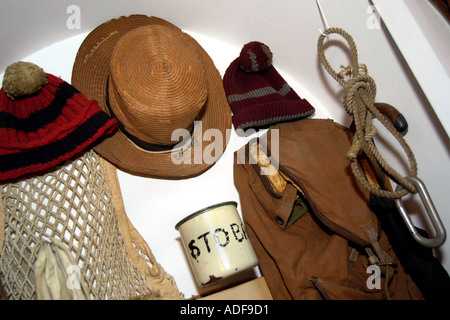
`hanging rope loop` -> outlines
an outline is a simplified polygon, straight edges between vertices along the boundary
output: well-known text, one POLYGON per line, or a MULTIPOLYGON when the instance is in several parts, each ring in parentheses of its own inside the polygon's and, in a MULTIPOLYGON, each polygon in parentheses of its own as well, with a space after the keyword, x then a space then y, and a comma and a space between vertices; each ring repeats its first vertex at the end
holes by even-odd
POLYGON ((386 118, 379 110, 376 106, 375 101, 377 91, 375 81, 368 75, 367 66, 358 62, 358 56, 357 49, 352 37, 341 28, 328 28, 319 36, 318 49, 319 58, 323 66, 334 79, 343 86, 344 90, 343 103, 346 112, 352 117, 355 128, 355 132, 351 147, 347 153, 347 157, 350 161, 353 174, 360 183, 373 194, 387 198, 398 199, 409 193, 416 193, 417 191, 414 185, 407 179, 394 170, 381 155, 375 145, 373 139, 375 137, 377 130, 373 123, 373 119, 378 119, 383 126, 392 134, 402 147, 408 158, 410 168, 410 172, 409 176, 417 176, 417 164, 414 156, 410 148, 402 136, 395 128, 391 121, 386 118), (332 34, 337 34, 343 37, 348 43, 351 57, 351 65, 347 67, 341 66, 342 70, 338 73, 331 67, 325 56, 323 44, 326 37, 332 34), (393 191, 383 190, 372 185, 366 178, 358 164, 358 159, 363 153, 372 164, 377 165, 384 173, 398 184, 404 188, 400 191, 393 191))

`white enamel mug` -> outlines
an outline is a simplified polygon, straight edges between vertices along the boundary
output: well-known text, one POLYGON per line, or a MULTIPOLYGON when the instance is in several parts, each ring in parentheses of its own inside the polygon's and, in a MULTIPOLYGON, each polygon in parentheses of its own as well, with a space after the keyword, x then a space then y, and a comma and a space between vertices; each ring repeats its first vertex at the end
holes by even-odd
POLYGON ((246 230, 237 210, 237 203, 231 201, 213 205, 198 211, 188 216, 177 223, 175 227, 180 233, 182 241, 199 286, 204 287, 243 271, 248 270, 258 265, 257 258, 250 241, 246 230))

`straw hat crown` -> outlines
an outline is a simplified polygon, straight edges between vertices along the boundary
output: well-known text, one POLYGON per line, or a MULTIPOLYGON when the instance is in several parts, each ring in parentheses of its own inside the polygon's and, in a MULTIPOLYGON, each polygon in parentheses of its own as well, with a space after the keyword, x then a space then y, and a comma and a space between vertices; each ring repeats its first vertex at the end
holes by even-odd
POLYGON ((163 26, 156 25, 140 27, 124 35, 115 46, 111 56, 110 71, 109 93, 113 102, 111 106, 112 111, 128 132, 142 140, 158 145, 173 145, 179 141, 172 141, 172 133, 177 129, 182 128, 190 131, 207 98, 207 85, 202 63, 198 54, 182 34, 163 26))

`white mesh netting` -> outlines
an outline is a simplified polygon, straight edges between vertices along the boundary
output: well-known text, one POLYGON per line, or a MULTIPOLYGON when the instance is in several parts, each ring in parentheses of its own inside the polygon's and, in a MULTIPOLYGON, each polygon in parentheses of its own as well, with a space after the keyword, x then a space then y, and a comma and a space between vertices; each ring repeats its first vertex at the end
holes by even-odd
MULTIPOLYGON (((0 258, 1 281, 8 299, 36 299, 36 281, 34 271, 35 262, 43 241, 55 239, 66 245, 83 277, 91 299, 129 299, 147 297, 174 299, 182 298, 173 279, 156 261, 149 247, 128 219, 124 210, 115 168, 92 150, 51 172, 46 174, 3 185, 0 209, 0 220, 4 219, 3 236, 0 258)), ((0 246, 2 243, 2 235, 0 230, 0 246)))

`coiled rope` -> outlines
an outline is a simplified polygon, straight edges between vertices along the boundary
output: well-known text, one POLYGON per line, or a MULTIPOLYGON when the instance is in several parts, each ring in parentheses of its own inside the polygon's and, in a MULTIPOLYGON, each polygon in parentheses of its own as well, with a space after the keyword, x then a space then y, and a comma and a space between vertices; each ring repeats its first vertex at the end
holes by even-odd
POLYGON ((355 133, 351 147, 347 153, 347 157, 351 164, 352 171, 357 180, 367 189, 374 194, 381 197, 393 199, 398 199, 409 193, 416 193, 417 191, 415 187, 412 183, 391 167, 378 151, 374 143, 373 138, 376 134, 376 129, 371 120, 378 119, 383 126, 392 134, 402 147, 408 158, 410 169, 410 176, 417 176, 417 164, 413 153, 401 134, 397 131, 391 121, 381 113, 375 105, 376 89, 376 85, 373 79, 368 75, 366 65, 359 64, 357 49, 352 37, 347 32, 340 28, 328 28, 319 36, 318 45, 318 52, 320 61, 329 74, 344 87, 343 104, 347 113, 352 117, 355 127, 355 133), (351 65, 344 72, 336 73, 327 60, 324 53, 324 41, 330 34, 337 34, 342 36, 347 42, 349 46, 351 57, 351 65), (366 155, 370 162, 376 165, 395 182, 404 188, 399 191, 384 190, 373 185, 369 182, 358 164, 358 159, 362 154, 366 155), (345 72, 350 73, 348 81, 344 78, 345 72))

